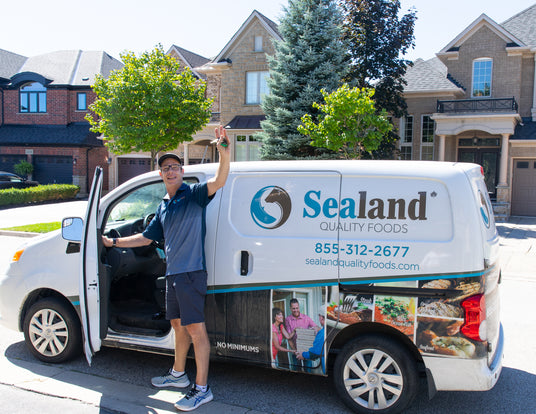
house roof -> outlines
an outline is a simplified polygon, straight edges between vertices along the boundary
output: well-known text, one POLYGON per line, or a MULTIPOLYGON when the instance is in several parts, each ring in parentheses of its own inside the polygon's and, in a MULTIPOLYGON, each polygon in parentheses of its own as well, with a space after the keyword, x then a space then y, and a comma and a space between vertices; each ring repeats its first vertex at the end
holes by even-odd
POLYGON ((3 80, 8 82, 11 77, 16 74, 27 59, 25 56, 20 55, 1 49, 0 50, 0 84, 3 80))
POLYGON ((451 93, 462 91, 461 86, 455 83, 447 74, 447 67, 436 57, 426 61, 419 58, 415 61, 413 66, 408 68, 404 77, 407 83, 404 89, 404 93, 448 92, 451 93))
POLYGON ((195 76, 202 79, 206 79, 206 74, 202 73, 196 71, 195 68, 199 67, 211 61, 209 59, 180 47, 175 45, 172 45, 166 54, 170 54, 170 52, 175 51, 175 52, 186 66, 192 71, 195 76))
POLYGON ((22 79, 26 79, 28 74, 37 74, 49 81, 46 87, 55 86, 89 86, 93 84, 97 74, 107 77, 112 70, 119 69, 123 66, 121 62, 102 51, 63 50, 40 55, 27 58, 16 73, 10 77, 17 76, 22 79))
POLYGON ((508 30, 494 21, 485 14, 481 14, 478 18, 473 21, 468 27, 457 36, 440 51, 439 54, 445 54, 454 51, 477 31, 484 26, 488 27, 491 30, 498 36, 504 40, 507 44, 511 44, 517 46, 526 46, 522 40, 518 38, 508 30))
POLYGON ((90 126, 88 123, 74 123, 67 125, 4 125, 0 127, 0 146, 9 145, 15 145, 22 146, 27 145, 38 146, 42 145, 51 146, 64 146, 103 147, 103 141, 97 138, 98 134, 94 133, 89 130, 90 126))
POLYGON ((528 140, 526 139, 536 140, 536 122, 532 122, 530 117, 529 119, 523 119, 523 123, 518 123, 515 128, 514 133, 510 138, 512 140, 519 139, 528 140))
POLYGON ((258 19, 268 32, 276 39, 281 40, 281 36, 278 30, 278 25, 274 22, 256 10, 254 10, 229 41, 212 62, 217 63, 224 59, 227 53, 232 47, 236 41, 242 34, 248 26, 254 19, 258 19))
POLYGON ((528 8, 513 16, 500 25, 521 40, 527 45, 536 46, 536 4, 528 8))

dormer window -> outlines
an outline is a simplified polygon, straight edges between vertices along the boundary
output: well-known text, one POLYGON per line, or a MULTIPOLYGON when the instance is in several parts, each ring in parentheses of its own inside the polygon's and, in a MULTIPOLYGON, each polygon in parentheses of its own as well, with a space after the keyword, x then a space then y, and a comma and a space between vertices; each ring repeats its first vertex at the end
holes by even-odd
POLYGON ((46 93, 47 89, 39 82, 30 82, 32 83, 27 83, 20 87, 20 113, 46 113, 47 109, 46 106, 46 93))
POLYGON ((473 61, 473 68, 472 91, 472 97, 491 97, 492 77, 492 59, 488 58, 481 58, 473 61))

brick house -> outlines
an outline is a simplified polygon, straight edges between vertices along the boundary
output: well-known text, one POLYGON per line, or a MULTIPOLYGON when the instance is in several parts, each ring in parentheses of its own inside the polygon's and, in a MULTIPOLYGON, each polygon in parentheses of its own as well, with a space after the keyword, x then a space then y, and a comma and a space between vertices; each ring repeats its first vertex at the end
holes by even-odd
MULTIPOLYGON (((268 74, 267 55, 274 55, 272 39, 281 39, 275 23, 260 13, 255 9, 216 57, 192 68, 199 77, 206 81, 208 98, 214 98, 212 118, 209 123, 193 137, 194 141, 181 145, 176 152, 187 164, 202 162, 212 162, 217 160, 217 152, 214 145, 210 143, 214 138, 213 129, 220 124, 226 127, 229 137, 233 142, 232 161, 257 160, 260 143, 254 140, 253 134, 260 131, 260 121, 265 118, 260 105, 263 94, 268 92, 266 81, 268 74)), ((173 48, 169 53, 173 54, 173 48)))
MULTIPOLYGON (((106 77, 112 70, 122 68, 122 63, 101 51, 86 51, 74 50, 54 52, 28 58, 0 49, 0 170, 13 171, 13 166, 24 159, 34 165, 33 179, 43 184, 56 183, 68 183, 80 186, 80 195, 87 194, 94 170, 97 165, 103 165, 107 174, 108 152, 97 135, 89 131, 90 125, 84 119, 88 107, 96 98, 91 86, 97 73, 106 77)), ((104 190, 108 187, 105 180, 104 190)))
POLYGON ((415 159, 475 162, 483 166, 488 190, 493 201, 497 220, 505 219, 511 215, 536 215, 536 74, 535 70, 536 48, 536 4, 499 24, 483 14, 436 54, 435 58, 425 61, 418 59, 406 74, 405 98, 408 105, 408 116, 399 120, 400 152, 401 159, 415 159))

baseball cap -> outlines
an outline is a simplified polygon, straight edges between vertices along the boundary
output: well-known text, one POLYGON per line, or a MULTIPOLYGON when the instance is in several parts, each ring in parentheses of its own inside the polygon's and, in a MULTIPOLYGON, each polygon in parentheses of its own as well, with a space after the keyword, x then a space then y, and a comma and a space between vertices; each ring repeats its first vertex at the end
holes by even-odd
POLYGON ((167 159, 171 158, 176 160, 178 163, 182 165, 182 164, 179 157, 176 154, 172 153, 167 153, 160 156, 160 158, 158 160, 158 166, 161 167, 163 162, 167 159))

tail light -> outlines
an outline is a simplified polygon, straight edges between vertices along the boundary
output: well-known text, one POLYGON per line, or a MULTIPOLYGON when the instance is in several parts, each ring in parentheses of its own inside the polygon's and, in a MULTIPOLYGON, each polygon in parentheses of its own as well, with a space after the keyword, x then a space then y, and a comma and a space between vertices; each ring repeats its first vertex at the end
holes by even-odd
POLYGON ((462 334, 470 339, 478 341, 484 341, 487 339, 486 330, 486 313, 485 298, 483 294, 472 296, 462 301, 461 305, 465 311, 465 321, 460 330, 462 334))

